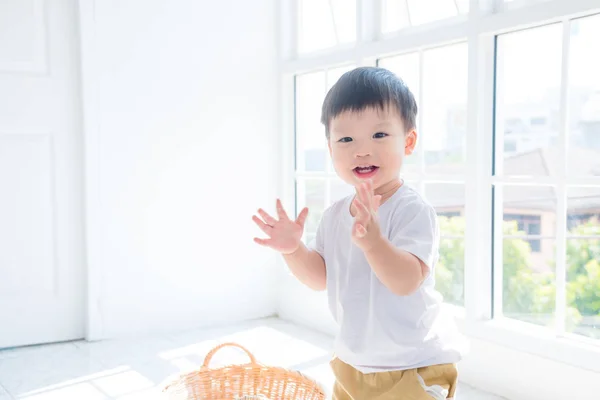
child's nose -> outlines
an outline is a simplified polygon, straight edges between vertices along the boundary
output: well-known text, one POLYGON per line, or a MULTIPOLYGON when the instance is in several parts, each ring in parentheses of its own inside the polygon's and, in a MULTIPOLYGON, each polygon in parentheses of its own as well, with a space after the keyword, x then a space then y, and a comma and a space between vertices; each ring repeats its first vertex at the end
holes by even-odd
POLYGON ((361 158, 372 155, 371 154, 371 150, 369 146, 368 146, 362 145, 364 146, 361 146, 356 149, 355 156, 357 158, 361 158))

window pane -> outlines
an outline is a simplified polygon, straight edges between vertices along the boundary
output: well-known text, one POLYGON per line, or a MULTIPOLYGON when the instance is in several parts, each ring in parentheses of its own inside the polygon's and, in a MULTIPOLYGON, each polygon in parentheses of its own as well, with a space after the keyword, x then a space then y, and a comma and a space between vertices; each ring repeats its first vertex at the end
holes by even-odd
MULTIPOLYGON (((554 325, 555 296, 556 292, 554 274, 554 255, 555 241, 551 239, 541 240, 540 248, 551 250, 536 253, 531 248, 529 242, 524 239, 514 238, 503 240, 503 292, 502 302, 504 316, 539 325, 550 326, 554 325)), ((515 230, 513 223, 505 222, 505 232, 513 234, 515 230)))
POLYGON ((560 148, 558 147, 561 68, 562 27, 559 23, 538 28, 501 35, 497 39, 496 102, 496 128, 498 160, 503 159, 503 171, 500 164, 496 165, 496 174, 539 176, 546 176, 552 173, 551 168, 557 168, 560 148))
POLYGON ((351 0, 332 0, 328 1, 318 0, 299 0, 298 43, 298 49, 299 53, 313 52, 342 44, 351 43, 356 40, 356 2, 351 0))
POLYGON ((503 266, 503 311, 505 316, 542 325, 549 325, 553 322, 552 315, 555 305, 555 285, 554 274, 555 246, 556 212, 556 197, 553 186, 497 186, 497 192, 502 194, 503 219, 502 224, 504 238, 502 252, 503 266))
POLYGON ((464 172, 467 113, 468 72, 467 67, 468 56, 466 43, 429 50, 424 52, 423 61, 423 78, 422 125, 419 132, 421 140, 424 146, 426 171, 439 174, 464 172))
POLYGON ((571 26, 571 35, 569 69, 569 136, 569 145, 568 166, 570 175, 587 176, 600 176, 600 73, 600 48, 596 42, 600 35, 600 14, 596 16, 574 20, 571 26))
POLYGON ((306 236, 316 233, 317 229, 325 207, 325 181, 321 179, 298 179, 296 192, 297 196, 296 201, 298 214, 304 207, 309 207, 309 213, 306 222, 304 231, 306 236))
MULTIPOLYGON (((514 236, 537 236, 554 237, 556 233, 556 201, 555 188, 548 186, 506 186, 501 189, 503 193, 503 208, 504 234, 514 236)), ((550 258, 554 252, 553 248, 543 247, 543 241, 538 237, 523 238, 529 244, 531 252, 534 256, 546 259, 550 258)))
POLYGON ((438 217, 440 217, 440 231, 441 235, 464 237, 464 222, 465 188, 465 184, 443 183, 431 183, 425 185, 425 198, 436 210, 438 217))
POLYGON ((600 236, 600 187, 573 187, 568 189, 567 194, 568 197, 567 202, 568 211, 567 212, 567 227, 569 235, 576 235, 587 236, 596 235, 600 236))
POLYGON ((566 327, 568 331, 586 336, 600 339, 600 236, 596 239, 570 239, 567 243, 567 315, 566 327))
POLYGON ((412 26, 420 25, 452 17, 458 15, 459 11, 454 0, 435 0, 431 1, 415 0, 402 0, 408 2, 410 19, 412 26))
MULTIPOLYGON (((419 79, 420 73, 419 58, 419 54, 415 52, 401 55, 383 58, 378 60, 378 66, 387 69, 391 71, 403 80, 415 97, 420 110, 419 96, 420 98, 419 87, 419 79)), ((416 156, 409 156, 404 159, 404 164, 402 168, 402 173, 413 173, 418 171, 418 161, 416 156)), ((419 145, 420 141, 417 141, 417 149, 419 145)), ((419 150, 415 150, 415 154, 419 150)))
POLYGON ((462 13, 468 12, 469 6, 469 0, 433 0, 429 1, 417 0, 383 0, 381 17, 383 33, 388 33, 412 26, 422 25, 436 21, 454 17, 462 13))
POLYGON ((438 263, 435 267, 436 289, 442 294, 445 302, 460 306, 464 306, 464 257, 465 243, 464 239, 454 238, 451 239, 442 237, 440 241, 440 257, 438 263))
POLYGON ((296 76, 296 169, 306 171, 325 171, 328 155, 324 128, 320 122, 321 111, 321 107, 325 94, 325 73, 321 71, 302 75, 296 76))
POLYGON ((436 267, 436 287, 444 297, 444 301, 460 306, 464 305, 464 248, 465 244, 464 237, 465 230, 464 209, 464 196, 465 186, 460 184, 430 183, 425 185, 425 196, 427 200, 436 210, 441 233, 440 250, 440 258, 436 267))

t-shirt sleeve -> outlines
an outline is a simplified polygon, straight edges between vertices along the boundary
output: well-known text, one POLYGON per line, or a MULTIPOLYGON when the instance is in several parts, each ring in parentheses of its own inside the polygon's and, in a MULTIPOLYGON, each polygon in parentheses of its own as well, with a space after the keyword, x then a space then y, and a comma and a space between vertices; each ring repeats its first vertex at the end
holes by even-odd
POLYGON ((430 206, 426 204, 416 204, 403 210, 393 224, 390 236, 390 240, 393 245, 416 256, 432 270, 438 257, 439 245, 439 229, 437 217, 435 210, 430 206))

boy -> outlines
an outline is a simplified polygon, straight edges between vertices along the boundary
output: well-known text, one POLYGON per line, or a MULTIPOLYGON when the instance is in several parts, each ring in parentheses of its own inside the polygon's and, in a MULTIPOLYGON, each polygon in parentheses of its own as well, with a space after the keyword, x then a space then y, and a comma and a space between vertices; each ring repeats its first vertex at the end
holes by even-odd
POLYGON ((335 343, 335 357, 331 363, 335 375, 334 400, 363 399, 394 400, 449 399, 454 397, 457 381, 456 363, 461 359, 462 341, 450 321, 444 321, 440 312, 441 296, 434 290, 434 270, 438 255, 439 232, 435 210, 399 178, 404 157, 413 153, 417 138, 415 123, 417 107, 414 97, 402 80, 383 68, 361 67, 344 74, 326 96, 322 110, 322 118, 334 167, 341 179, 356 188, 356 194, 336 202, 324 212, 314 243, 307 247, 301 241, 308 210, 304 208, 295 221, 289 219, 278 199, 277 204, 278 220, 261 209, 252 219, 270 238, 254 240, 281 253, 296 278, 314 290, 327 290, 330 310, 340 327, 335 343))

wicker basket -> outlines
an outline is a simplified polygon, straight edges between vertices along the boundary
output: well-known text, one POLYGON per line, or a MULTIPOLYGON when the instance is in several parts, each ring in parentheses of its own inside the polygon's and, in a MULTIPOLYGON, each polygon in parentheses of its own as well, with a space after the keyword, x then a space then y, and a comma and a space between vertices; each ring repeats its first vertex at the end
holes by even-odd
POLYGON ((243 346, 233 343, 224 343, 211 350, 207 355, 201 368, 197 371, 182 375, 166 386, 163 392, 169 400, 237 400, 254 399, 277 400, 325 400, 325 395, 322 389, 312 380, 295 371, 291 371, 278 367, 269 367, 258 364, 254 356, 243 346), (209 368, 209 364, 215 353, 225 347, 238 347, 248 355, 250 362, 246 364, 232 365, 215 369, 209 368))

